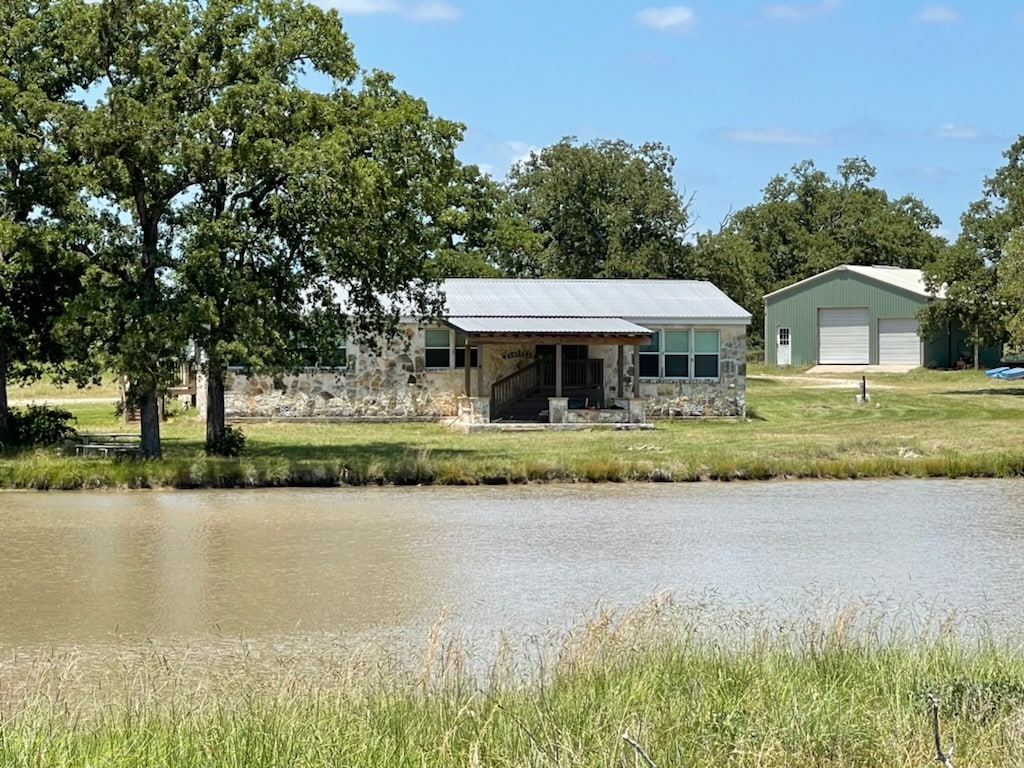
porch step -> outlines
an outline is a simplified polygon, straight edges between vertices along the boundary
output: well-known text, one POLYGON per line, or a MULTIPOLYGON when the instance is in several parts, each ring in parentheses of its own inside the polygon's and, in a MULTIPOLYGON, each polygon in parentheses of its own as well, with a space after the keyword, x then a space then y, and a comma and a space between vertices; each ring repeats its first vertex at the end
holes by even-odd
POLYGON ((548 400, 547 396, 530 396, 508 405, 498 413, 492 416, 492 421, 509 422, 547 422, 548 400))

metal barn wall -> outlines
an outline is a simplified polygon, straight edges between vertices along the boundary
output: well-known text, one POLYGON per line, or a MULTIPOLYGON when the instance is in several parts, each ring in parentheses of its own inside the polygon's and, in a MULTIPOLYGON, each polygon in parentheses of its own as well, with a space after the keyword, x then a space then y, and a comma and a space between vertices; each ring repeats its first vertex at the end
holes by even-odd
MULTIPOLYGON (((824 275, 818 280, 811 280, 806 284, 766 300, 765 317, 765 357, 768 364, 776 364, 776 351, 777 328, 781 325, 791 328, 791 364, 798 366, 817 363, 818 349, 817 321, 819 308, 868 307, 870 346, 870 360, 873 365, 878 362, 878 318, 915 317, 920 307, 928 301, 926 297, 914 296, 895 287, 865 278, 853 272, 842 271, 824 275)), ((927 350, 923 361, 928 362, 927 350)))

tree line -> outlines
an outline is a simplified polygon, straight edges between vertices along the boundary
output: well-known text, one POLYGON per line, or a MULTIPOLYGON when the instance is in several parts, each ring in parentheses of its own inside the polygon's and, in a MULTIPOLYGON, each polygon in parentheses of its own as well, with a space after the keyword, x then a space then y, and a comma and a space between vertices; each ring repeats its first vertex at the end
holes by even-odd
POLYGON ((930 285, 945 288, 947 301, 929 306, 925 329, 956 319, 982 344, 1024 339, 1024 236, 1016 233, 1024 216, 1023 137, 1006 154, 1007 164, 984 182, 984 196, 964 214, 962 235, 951 245, 934 233, 940 220, 914 195, 892 199, 873 183, 876 171, 863 157, 848 158, 831 177, 808 160, 768 181, 761 202, 733 212, 717 231, 691 232, 692 200, 676 187, 673 156, 663 144, 565 138, 522 161, 501 181, 455 158, 464 126, 433 115, 424 101, 396 88, 388 72, 360 70, 339 14, 296 0, 6 0, 0 17, 0 445, 11 437, 6 385, 51 371, 59 380, 84 384, 106 370, 122 373, 140 413, 143 456, 161 455, 158 401, 176 374, 183 347, 197 345, 208 384, 207 449, 216 453, 225 433, 224 390, 229 362, 264 371, 288 370, 329 355, 339 337, 370 341, 394 330, 402 310, 429 316, 441 310, 440 279, 456 276, 701 279, 713 282, 755 316, 751 334, 758 342, 763 294, 841 263, 884 264, 925 269, 930 285))

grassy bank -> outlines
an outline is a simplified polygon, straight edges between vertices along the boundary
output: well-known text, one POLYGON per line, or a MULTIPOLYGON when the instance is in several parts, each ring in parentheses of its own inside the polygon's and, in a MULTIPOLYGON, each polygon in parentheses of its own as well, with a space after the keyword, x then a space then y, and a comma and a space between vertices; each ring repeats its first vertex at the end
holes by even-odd
POLYGON ((501 654, 488 674, 468 675, 458 644, 434 635, 417 668, 402 672, 370 656, 331 660, 323 669, 297 671, 252 653, 241 654, 236 669, 190 676, 185 663, 159 649, 112 663, 120 668, 84 697, 69 684, 70 674, 60 660, 36 664, 31 680, 9 681, 0 702, 0 764, 7 766, 314 766, 650 766, 795 768, 832 765, 873 767, 923 766, 936 759, 929 700, 937 695, 943 748, 956 741, 955 765, 989 768, 1020 764, 1019 747, 1024 730, 1024 659, 1018 650, 992 640, 964 641, 939 626, 928 632, 893 634, 848 608, 824 621, 757 622, 736 614, 709 625, 707 615, 658 600, 622 615, 602 611, 547 650, 547 664, 526 669, 501 654))
MULTIPOLYGON (((869 402, 858 404, 859 378, 790 375, 784 371, 752 368, 747 386, 748 419, 660 421, 655 430, 640 432, 599 431, 455 434, 436 424, 325 424, 252 423, 242 426, 247 438, 247 453, 238 459, 210 459, 202 453, 203 425, 190 415, 178 416, 163 426, 165 461, 145 462, 66 457, 52 450, 9 454, 0 457, 0 486, 10 488, 165 487, 378 484, 460 484, 536 482, 675 481, 787 478, 926 477, 1006 477, 1024 475, 1024 386, 1010 382, 988 380, 979 371, 920 371, 909 374, 874 374, 867 379, 869 402)), ((62 404, 77 414, 80 430, 118 429, 109 404, 73 400, 62 404)))

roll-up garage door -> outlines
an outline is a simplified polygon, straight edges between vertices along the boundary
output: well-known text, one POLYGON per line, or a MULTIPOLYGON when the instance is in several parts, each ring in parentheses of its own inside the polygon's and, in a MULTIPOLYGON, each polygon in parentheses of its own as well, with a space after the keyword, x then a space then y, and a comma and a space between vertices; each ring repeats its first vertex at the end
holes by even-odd
POLYGON ((870 338, 867 308, 819 308, 818 315, 819 354, 818 359, 819 364, 868 364, 870 360, 870 338))
POLYGON ((921 343, 918 334, 918 321, 914 318, 878 319, 879 345, 879 364, 921 365, 921 343))

